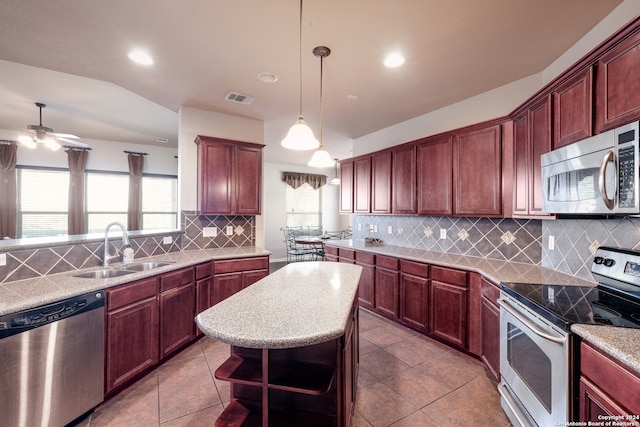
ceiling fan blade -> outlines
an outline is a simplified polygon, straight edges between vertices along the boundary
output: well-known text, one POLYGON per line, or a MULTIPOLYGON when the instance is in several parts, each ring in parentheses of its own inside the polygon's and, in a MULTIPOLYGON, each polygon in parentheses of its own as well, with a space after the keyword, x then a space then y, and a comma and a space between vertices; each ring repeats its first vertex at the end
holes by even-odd
POLYGON ((70 144, 81 147, 89 148, 91 147, 87 144, 79 141, 69 139, 65 137, 57 137, 56 139, 61 142, 67 143, 70 144))
POLYGON ((59 133, 50 133, 53 135, 57 138, 66 138, 75 139, 79 139, 79 137, 75 135, 71 134, 59 133))

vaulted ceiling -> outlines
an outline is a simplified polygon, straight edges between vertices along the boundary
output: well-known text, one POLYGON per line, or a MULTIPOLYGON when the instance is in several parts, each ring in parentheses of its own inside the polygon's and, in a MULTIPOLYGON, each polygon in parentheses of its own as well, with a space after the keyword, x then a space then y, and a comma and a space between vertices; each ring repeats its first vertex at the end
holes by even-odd
POLYGON ((156 137, 169 139, 169 144, 177 145, 178 109, 184 106, 264 120, 266 145, 277 145, 298 116, 300 55, 302 51, 302 111, 317 136, 319 129, 320 60, 312 55, 313 46, 326 45, 333 51, 324 63, 324 144, 334 157, 349 157, 350 140, 542 71, 620 4, 620 0, 305 0, 303 10, 303 48, 299 46, 299 0, 184 0, 60 0, 3 0, 0 15, 0 128, 23 129, 39 120, 35 102, 49 104, 43 113, 44 125, 85 138, 155 144, 156 137), (156 62, 151 66, 140 66, 127 59, 127 52, 134 47, 147 48, 156 62), (386 54, 394 50, 402 52, 407 62, 399 68, 388 68, 381 64, 386 54), (234 104, 224 99, 230 90, 256 98, 251 105, 234 104), (264 83, 256 77, 266 71, 279 77, 276 83, 264 83))

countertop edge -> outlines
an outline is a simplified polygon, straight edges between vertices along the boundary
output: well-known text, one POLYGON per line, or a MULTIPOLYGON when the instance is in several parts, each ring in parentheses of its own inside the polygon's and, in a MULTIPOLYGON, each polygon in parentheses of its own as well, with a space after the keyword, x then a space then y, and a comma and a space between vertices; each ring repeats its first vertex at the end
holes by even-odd
POLYGON ((617 327, 602 325, 595 325, 575 324, 571 326, 571 331, 622 363, 631 369, 640 374, 640 330, 631 328, 617 327))

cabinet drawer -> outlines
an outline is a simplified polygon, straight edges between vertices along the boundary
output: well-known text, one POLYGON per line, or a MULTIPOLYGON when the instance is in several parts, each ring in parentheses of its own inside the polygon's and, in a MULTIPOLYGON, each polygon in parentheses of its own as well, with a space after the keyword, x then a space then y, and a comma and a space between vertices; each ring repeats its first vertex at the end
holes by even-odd
POLYGON ((161 292, 194 282, 194 268, 185 268, 187 269, 177 270, 177 271, 165 274, 160 277, 160 292, 161 292))
POLYGON ((636 414, 640 413, 640 379, 638 374, 623 366, 598 350, 591 346, 582 342, 581 347, 580 365, 582 375, 588 378, 602 390, 627 409, 632 414, 636 414))
POLYGON ((354 260, 355 258, 355 250, 343 248, 339 248, 339 257, 345 259, 349 259, 354 260))
POLYGON ((213 268, 212 266, 212 262, 205 262, 207 263, 200 264, 195 267, 195 276, 198 280, 208 276, 211 276, 213 268))
POLYGON ((468 272, 444 267, 432 266, 431 269, 431 279, 457 285, 467 287, 467 273, 468 272))
POLYGON ((130 283, 106 290, 107 304, 107 310, 109 311, 114 310, 150 297, 155 297, 157 293, 157 281, 156 277, 154 277, 130 283))
POLYGON ((390 257, 379 255, 376 258, 376 266, 378 267, 396 270, 398 269, 398 259, 390 257))
POLYGON ((329 255, 336 256, 337 258, 338 254, 338 248, 334 246, 325 245, 325 253, 329 255))
POLYGON ((484 298, 496 305, 497 305, 497 301, 499 297, 500 293, 499 287, 491 282, 487 281, 486 279, 482 279, 481 293, 484 298))
POLYGON ((370 264, 374 264, 375 260, 375 256, 373 253, 360 251, 356 251, 355 256, 356 261, 362 263, 370 264))
POLYGON ((427 264, 410 261, 404 260, 400 260, 400 268, 401 272, 406 273, 425 278, 429 278, 429 265, 427 264))
POLYGON ((256 257, 254 258, 246 258, 230 260, 214 261, 213 268, 213 274, 219 274, 252 270, 269 269, 269 261, 268 257, 256 257))

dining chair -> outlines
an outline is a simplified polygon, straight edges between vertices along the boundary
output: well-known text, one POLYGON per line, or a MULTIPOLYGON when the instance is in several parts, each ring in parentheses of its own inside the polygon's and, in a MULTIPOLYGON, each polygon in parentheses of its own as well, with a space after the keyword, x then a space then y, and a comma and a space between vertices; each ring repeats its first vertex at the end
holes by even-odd
POLYGON ((307 226, 307 235, 312 236, 322 236, 323 234, 323 227, 321 226, 307 226))
POLYGON ((296 244, 296 237, 301 236, 302 234, 302 226, 298 227, 290 227, 282 228, 287 256, 287 263, 291 262, 310 261, 316 259, 316 252, 314 248, 296 244))

